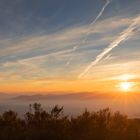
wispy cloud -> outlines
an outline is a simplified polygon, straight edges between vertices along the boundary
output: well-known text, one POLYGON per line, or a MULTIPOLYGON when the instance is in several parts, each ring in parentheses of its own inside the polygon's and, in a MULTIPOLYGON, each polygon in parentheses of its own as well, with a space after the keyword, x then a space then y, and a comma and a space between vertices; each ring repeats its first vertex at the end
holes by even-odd
MULTIPOLYGON (((34 56, 43 55, 56 53, 58 52, 71 50, 69 58, 73 53, 73 46, 78 42, 76 41, 81 41, 83 37, 89 30, 89 25, 84 25, 82 26, 78 26, 62 30, 52 34, 45 34, 41 35, 33 34, 32 36, 28 36, 20 38, 16 40, 9 39, 1 40, 0 41, 1 46, 5 46, 4 47, 0 47, 0 52, 1 62, 4 57, 4 60, 11 56, 14 57, 18 57, 17 59, 21 59, 19 57, 22 55, 26 54, 26 57, 32 57, 31 53, 32 54, 36 55, 34 56)), ((115 30, 120 27, 125 26, 130 22, 130 19, 126 18, 125 19, 120 17, 114 17, 112 18, 106 19, 101 21, 93 26, 91 26, 91 31, 90 31, 92 35, 95 34, 100 34, 101 38, 102 39, 99 40, 92 38, 92 42, 87 41, 84 45, 85 49, 88 44, 88 43, 96 45, 101 44, 103 40, 103 43, 107 40, 108 36, 103 36, 104 33, 115 30), (108 24, 110 24, 110 25, 108 28, 108 24)))
POLYGON ((132 22, 127 29, 124 30, 113 42, 98 55, 97 56, 95 60, 91 62, 91 64, 87 67, 86 68, 79 76, 79 78, 81 78, 87 74, 89 70, 101 60, 102 60, 103 57, 107 54, 113 49, 118 46, 118 45, 124 41, 125 41, 134 34, 136 30, 140 27, 140 15, 139 15, 133 19, 132 22))
MULTIPOLYGON (((105 4, 103 6, 101 10, 95 19, 90 23, 89 28, 85 34, 84 39, 79 42, 76 46, 74 46, 72 50, 74 51, 72 52, 75 52, 79 46, 85 43, 86 43, 87 39, 87 38, 91 32, 91 28, 90 30, 91 26, 93 26, 102 15, 106 7, 110 4, 111 0, 107 0, 105 4)), ((66 65, 69 65, 72 59, 73 55, 72 55, 67 62, 66 65)))
POLYGON ((81 46, 81 50, 74 54, 74 63, 71 65, 69 65, 69 71, 65 65, 66 62, 73 52, 72 50, 73 44, 76 44, 77 40, 81 40, 84 35, 88 29, 88 25, 80 26, 62 30, 53 34, 43 35, 35 35, 28 37, 21 38, 18 40, 10 43, 10 39, 1 42, 4 44, 9 45, 0 49, 0 60, 1 64, 0 71, 0 75, 4 75, 3 79, 7 79, 11 78, 12 80, 17 79, 17 80, 41 78, 45 76, 51 78, 65 77, 66 79, 70 77, 74 78, 78 74, 81 69, 80 64, 81 62, 85 64, 83 57, 88 57, 92 58, 93 53, 97 54, 101 48, 98 49, 98 46, 102 46, 109 43, 111 41, 116 38, 116 34, 111 35, 107 36, 103 36, 106 32, 113 31, 123 26, 127 26, 131 21, 131 20, 127 18, 117 17, 106 19, 93 26, 94 30, 92 30, 92 35, 96 34, 100 35, 100 39, 98 38, 93 38, 87 41, 85 45, 81 46), (17 57, 13 60, 8 56, 17 57), (21 57, 24 53, 26 57, 21 57), (107 26, 110 22, 110 28, 107 26), (3 59, 3 56, 8 59, 3 59), (39 54, 38 52, 42 50, 39 54), (35 54, 33 56, 30 54, 35 54), (18 79, 17 77, 18 74, 18 79))

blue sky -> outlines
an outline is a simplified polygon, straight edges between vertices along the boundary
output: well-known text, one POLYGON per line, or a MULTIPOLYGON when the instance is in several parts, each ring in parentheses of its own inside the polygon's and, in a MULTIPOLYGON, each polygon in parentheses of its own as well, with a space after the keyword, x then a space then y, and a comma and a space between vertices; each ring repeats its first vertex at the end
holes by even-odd
MULTIPOLYGON (((73 26, 77 26, 87 24, 94 19, 106 1, 104 0, 70 0, 72 1, 64 0, 30 0, 12 0, 14 1, 6 0, 1 0, 0 3, 0 17, 1 21, 0 23, 1 37, 8 37, 30 35, 36 33, 49 33, 73 26)), ((114 16, 131 16, 138 13, 139 11, 139 0, 113 0, 104 13, 100 20, 114 16)))
MULTIPOLYGON (((5 84, 8 83, 15 83, 15 85, 20 82, 24 84, 24 81, 29 82, 33 80, 41 81, 42 85, 42 78, 45 83, 51 83, 58 79, 60 80, 76 80, 79 74, 83 72, 90 63, 92 63, 104 49, 110 45, 113 41, 118 40, 119 36, 134 22, 136 18, 140 16, 140 0, 112 0, 105 8, 100 16, 94 24, 92 23, 97 17, 106 3, 106 0, 11 0, 0 0, 0 77, 0 82, 5 84)), ((97 79, 103 79, 103 77, 113 77, 128 73, 140 74, 140 69, 138 68, 140 65, 140 49, 139 45, 140 43, 139 18, 138 21, 134 26, 130 34, 128 31, 128 36, 129 38, 122 41, 108 53, 103 56, 101 61, 95 66, 91 68, 85 78, 97 79), (121 71, 119 67, 123 68, 121 71)), ((7 87, 3 85, 4 89, 0 89, 3 90, 7 87)), ((136 79, 140 79, 138 75, 136 79)))

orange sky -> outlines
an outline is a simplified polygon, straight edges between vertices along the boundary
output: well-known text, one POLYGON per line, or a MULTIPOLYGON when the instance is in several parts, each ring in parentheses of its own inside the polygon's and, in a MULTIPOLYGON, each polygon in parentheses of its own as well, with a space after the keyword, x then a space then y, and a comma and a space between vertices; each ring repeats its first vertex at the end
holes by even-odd
POLYGON ((1 84, 0 90, 4 92, 50 92, 57 91, 70 92, 68 91, 75 92, 84 92, 82 91, 89 92, 99 92, 104 93, 117 92, 135 92, 139 91, 139 81, 135 79, 137 79, 138 78, 134 75, 129 74, 125 75, 121 75, 117 77, 97 79, 85 79, 87 78, 71 80, 65 79, 56 79, 58 80, 53 79, 49 80, 45 79, 37 80, 24 80, 20 81, 15 80, 11 81, 6 81, 2 83, 1 84), (125 89, 125 84, 127 89, 129 90, 125 91, 124 87, 125 89))

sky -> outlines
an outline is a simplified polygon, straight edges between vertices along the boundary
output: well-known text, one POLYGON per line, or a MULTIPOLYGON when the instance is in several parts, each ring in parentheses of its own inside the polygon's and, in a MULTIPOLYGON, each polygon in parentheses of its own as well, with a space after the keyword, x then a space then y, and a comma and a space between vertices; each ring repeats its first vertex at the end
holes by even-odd
POLYGON ((136 92, 140 92, 140 0, 0 0, 0 92, 16 93, 35 92, 55 92, 59 91, 66 92, 94 92, 99 93, 136 92))

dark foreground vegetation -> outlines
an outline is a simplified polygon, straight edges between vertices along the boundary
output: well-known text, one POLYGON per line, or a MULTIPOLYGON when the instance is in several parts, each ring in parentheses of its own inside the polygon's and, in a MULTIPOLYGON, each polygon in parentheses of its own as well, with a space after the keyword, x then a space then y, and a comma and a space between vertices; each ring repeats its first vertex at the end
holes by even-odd
POLYGON ((119 112, 113 113, 107 108, 107 109, 100 110, 96 112, 89 112, 86 110, 80 115, 76 117, 65 116, 63 113, 63 107, 55 106, 52 110, 48 112, 42 109, 41 105, 36 103, 34 105, 30 105, 29 111, 25 114, 24 118, 19 118, 16 112, 11 111, 7 111, 3 113, 0 117, 0 140, 140 140, 140 120, 138 119, 128 119, 127 116, 120 114, 119 112))

